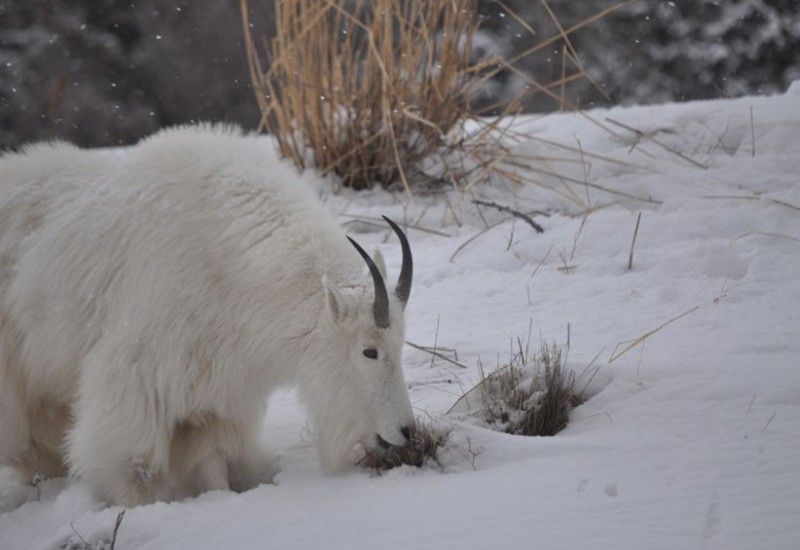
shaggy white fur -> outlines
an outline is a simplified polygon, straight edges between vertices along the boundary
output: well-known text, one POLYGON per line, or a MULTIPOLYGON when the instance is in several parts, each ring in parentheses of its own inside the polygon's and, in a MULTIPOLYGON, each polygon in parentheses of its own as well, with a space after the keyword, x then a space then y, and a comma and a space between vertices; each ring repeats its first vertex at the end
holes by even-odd
POLYGON ((0 464, 14 466, 27 481, 35 474, 79 476, 109 502, 127 506, 194 495, 210 489, 244 489, 270 480, 276 471, 273 459, 257 442, 267 396, 279 386, 296 384, 311 416, 324 470, 344 469, 357 442, 369 448, 405 444, 413 418, 401 367, 404 324, 402 303, 389 291, 389 327, 375 326, 372 285, 361 259, 330 214, 262 140, 227 127, 199 126, 164 130, 120 155, 79 149, 63 143, 34 145, 0 158, 0 464), (363 353, 368 347, 377 350, 377 360, 363 353))

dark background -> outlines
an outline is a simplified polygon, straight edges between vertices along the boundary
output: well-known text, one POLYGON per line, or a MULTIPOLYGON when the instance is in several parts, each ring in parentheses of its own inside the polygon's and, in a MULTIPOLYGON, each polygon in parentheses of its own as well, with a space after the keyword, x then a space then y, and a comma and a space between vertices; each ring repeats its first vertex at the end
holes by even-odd
MULTIPOLYGON (((207 120, 235 122, 252 129, 260 119, 250 87, 240 21, 239 0, 60 0, 0 0, 0 148, 16 147, 21 143, 52 137, 70 140, 84 146, 128 144, 166 125, 207 120)), ((609 97, 605 97, 585 81, 568 88, 568 101, 585 108, 613 104, 651 103, 781 92, 800 75, 800 9, 796 0, 642 0, 574 34, 573 42, 587 70, 609 97)), ((541 4, 534 0, 509 0, 505 2, 534 27, 538 35, 532 36, 492 1, 481 0, 482 29, 477 53, 500 53, 509 57, 556 32, 541 4)), ((555 45, 519 62, 518 68, 544 84, 561 75, 561 45, 555 45)), ((618 1, 613 0, 550 0, 550 5, 565 29, 618 1)), ((515 94, 529 83, 507 70, 487 85, 482 103, 515 94)), ((270 35, 272 0, 249 0, 254 36, 270 35)), ((552 99, 540 94, 525 100, 528 111, 551 111, 559 106, 552 99)))

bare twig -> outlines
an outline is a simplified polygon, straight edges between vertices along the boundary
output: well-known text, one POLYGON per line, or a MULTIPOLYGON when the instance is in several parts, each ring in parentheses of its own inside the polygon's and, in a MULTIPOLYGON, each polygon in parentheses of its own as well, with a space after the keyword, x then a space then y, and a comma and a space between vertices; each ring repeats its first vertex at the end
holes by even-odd
POLYGON ((773 232, 752 231, 741 234, 735 237, 734 240, 738 240, 746 237, 755 236, 761 236, 770 237, 788 240, 800 243, 800 239, 792 236, 773 232))
POLYGON ((511 231, 510 233, 506 250, 507 251, 511 250, 512 247, 514 243, 515 230, 516 224, 512 222, 511 231))
POLYGON ((748 195, 744 196, 734 195, 705 195, 700 198, 707 200, 752 200, 756 201, 761 199, 761 197, 757 195, 748 195))
MULTIPOLYGON (((565 45, 563 51, 565 55, 569 52, 569 56, 573 61, 577 67, 581 76, 589 81, 592 85, 606 100, 610 100, 610 96, 588 73, 581 62, 577 52, 574 48, 569 37, 553 11, 552 10, 546 0, 540 0, 540 4, 543 6, 551 20, 556 27, 565 45)), ((562 87, 562 98, 564 97, 562 87)), ((562 74, 562 80, 565 78, 562 74)))
POLYGON ((549 256, 554 246, 555 245, 551 245, 547 252, 540 261, 537 265, 535 269, 533 271, 530 276, 531 278, 536 275, 536 274, 547 259, 549 256))
POLYGON ((437 320, 435 333, 434 338, 434 342, 431 354, 431 360, 430 367, 433 368, 434 366, 434 362, 435 358, 438 354, 438 342, 440 323, 440 317, 441 316, 437 315, 437 320))
MULTIPOLYGON (((382 229, 386 229, 386 224, 382 219, 374 217, 352 214, 340 214, 344 217, 352 218, 352 220, 344 223, 360 222, 368 224, 382 229)), ((450 234, 418 225, 414 224, 404 223, 397 222, 403 227, 407 229, 412 229, 444 237, 451 237, 450 234)))
POLYGON ((408 341, 404 342, 411 347, 418 350, 428 353, 432 355, 448 362, 460 368, 467 369, 468 367, 462 364, 457 361, 446 356, 440 353, 436 350, 428 347, 418 345, 408 341))
POLYGON ((618 121, 607 117, 606 120, 610 123, 618 126, 635 133, 637 137, 646 139, 670 153, 675 155, 684 160, 702 169, 708 169, 708 166, 693 159, 672 148, 654 137, 654 136, 618 121))
POLYGON ((711 302, 716 304, 720 302, 727 297, 729 289, 727 288, 728 281, 727 277, 723 282, 719 295, 715 296, 711 302))
POLYGON ((535 167, 527 167, 532 171, 555 177, 561 180, 578 184, 582 186, 598 189, 611 194, 639 201, 654 204, 662 204, 663 201, 659 201, 648 197, 641 197, 627 193, 608 188, 595 183, 592 183, 559 174, 551 170, 535 167))
POLYGON ((593 211, 590 210, 582 217, 580 226, 574 237, 573 242, 572 249, 569 256, 570 263, 574 258, 575 254, 577 250, 578 242, 586 227, 588 223, 589 217, 593 211))
POLYGON ((124 516, 126 510, 122 509, 117 516, 113 532, 112 539, 110 543, 110 550, 114 550, 117 538, 118 532, 124 516))
POLYGON ((781 205, 795 210, 800 211, 800 207, 797 206, 787 202, 776 199, 770 199, 773 203, 781 205))
POLYGON ((475 199, 473 200, 473 204, 494 208, 502 212, 508 213, 516 217, 521 219, 527 223, 538 233, 543 233, 544 231, 543 227, 537 223, 528 215, 518 211, 514 210, 509 207, 492 202, 475 199))
POLYGON ((546 48, 561 39, 564 34, 568 36, 585 27, 605 17, 610 14, 627 6, 639 0, 624 0, 618 4, 600 11, 593 15, 543 41, 538 43, 529 49, 519 53, 513 57, 505 60, 507 64, 512 64, 536 52, 546 48))
POLYGON ((462 250, 468 245, 477 239, 491 230, 514 218, 512 217, 501 220, 490 226, 485 228, 468 239, 458 247, 449 259, 449 262, 453 262, 457 254, 462 250))
POLYGON ((628 266, 628 271, 632 271, 633 262, 634 248, 640 224, 640 221, 642 216, 642 212, 639 212, 637 218, 629 253, 628 266))
POLYGON ((576 394, 580 397, 584 398, 589 386, 601 369, 601 365, 595 365, 596 362, 605 349, 605 347, 601 348, 576 380, 576 382, 581 380, 588 375, 588 377, 581 390, 576 394))
MULTIPOLYGON (((554 141, 535 135, 531 135, 527 138, 544 143, 553 147, 573 152, 580 153, 582 157, 584 156, 597 159, 628 168, 632 168, 657 174, 659 172, 652 168, 607 156, 591 152, 554 141)), ((520 157, 524 157, 524 155, 517 155, 520 157)))
POLYGON ((769 426, 775 417, 777 413, 778 412, 773 412, 764 426, 761 431, 762 432, 766 431, 766 430, 769 426))

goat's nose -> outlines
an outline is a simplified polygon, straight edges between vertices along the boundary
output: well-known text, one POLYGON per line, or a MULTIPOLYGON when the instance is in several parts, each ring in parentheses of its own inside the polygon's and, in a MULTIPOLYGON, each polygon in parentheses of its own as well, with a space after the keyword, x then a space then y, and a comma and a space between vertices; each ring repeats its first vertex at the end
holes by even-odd
POLYGON ((400 429, 400 430, 402 434, 406 439, 408 441, 411 439, 412 429, 410 426, 405 426, 400 429))

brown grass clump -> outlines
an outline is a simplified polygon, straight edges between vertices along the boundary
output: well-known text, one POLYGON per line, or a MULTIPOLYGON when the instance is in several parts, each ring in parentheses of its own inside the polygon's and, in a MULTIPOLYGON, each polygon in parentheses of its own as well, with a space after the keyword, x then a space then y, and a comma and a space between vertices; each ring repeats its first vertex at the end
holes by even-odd
MULTIPOLYGON (((494 73, 487 70, 502 63, 502 59, 471 60, 472 41, 479 27, 473 0, 402 0, 328 0, 324 1, 288 0, 275 2, 276 35, 265 48, 270 58, 270 69, 264 74, 247 22, 246 0, 241 0, 251 76, 262 113, 262 125, 277 138, 282 155, 292 159, 300 169, 309 164, 338 175, 343 186, 359 189, 371 187, 376 183, 389 187, 400 182, 408 191, 409 180, 434 179, 463 184, 477 167, 506 155, 497 137, 489 140, 489 134, 498 128, 498 119, 488 121, 468 112, 469 106, 480 85, 494 73), (469 132, 464 128, 467 121, 476 125, 469 132)), ((501 118, 518 110, 518 103, 511 101, 500 109, 501 118)))
MULTIPOLYGON (((251 83, 261 112, 260 130, 266 129, 277 140, 282 156, 291 159, 300 170, 312 165, 324 175, 331 173, 338 184, 356 189, 372 188, 375 184, 390 188, 402 187, 411 197, 411 186, 444 184, 467 192, 480 182, 496 181, 545 187, 586 209, 590 207, 571 186, 590 187, 590 183, 563 176, 550 164, 573 163, 572 159, 520 153, 513 146, 521 137, 512 130, 515 117, 536 96, 547 98, 557 110, 580 110, 578 98, 568 99, 586 81, 605 94, 587 73, 571 42, 572 33, 637 0, 623 0, 568 28, 562 26, 546 0, 539 0, 537 29, 499 0, 493 2, 500 16, 511 22, 515 38, 531 45, 507 59, 490 48, 485 50, 476 0, 275 0, 274 37, 254 40, 250 28, 247 0, 240 0, 251 83), (493 79, 510 75, 516 95, 495 97, 493 79), (543 68, 543 79, 531 74, 527 67, 543 68)), ((588 171, 590 153, 579 148, 580 161, 588 171)), ((575 153, 574 146, 550 143, 554 147, 575 153)), ((614 135, 607 126, 582 114, 614 135)))
POLYGON ((467 412, 493 428, 510 434, 532 436, 554 436, 568 425, 570 410, 586 401, 584 391, 577 389, 575 372, 563 366, 562 350, 556 346, 543 343, 539 353, 531 355, 521 345, 508 364, 487 375, 482 374, 482 380, 455 404, 451 412, 467 412))
POLYGON ((484 380, 492 379, 489 383, 490 390, 485 396, 483 413, 487 422, 494 423, 499 421, 505 425, 505 431, 510 434, 534 436, 552 436, 564 429, 567 425, 570 411, 585 401, 583 395, 575 391, 575 372, 563 367, 561 350, 554 345, 543 344, 540 353, 531 359, 519 352, 509 365, 497 371, 484 380))
POLYGON ((359 463, 361 466, 378 471, 388 470, 404 465, 420 467, 432 461, 439 465, 438 455, 439 449, 446 443, 447 435, 418 420, 409 442, 404 448, 391 448, 385 455, 369 451, 359 463))

